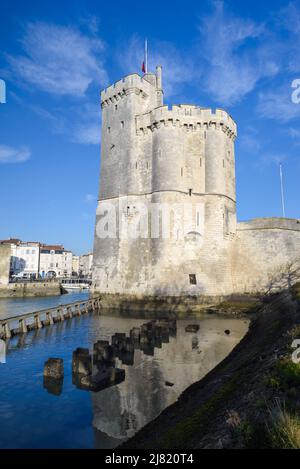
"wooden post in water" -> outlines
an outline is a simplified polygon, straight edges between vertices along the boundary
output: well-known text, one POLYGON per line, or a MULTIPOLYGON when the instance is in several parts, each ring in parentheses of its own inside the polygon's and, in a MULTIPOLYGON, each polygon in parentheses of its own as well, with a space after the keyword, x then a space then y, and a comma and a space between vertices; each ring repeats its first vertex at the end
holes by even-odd
POLYGON ((64 317, 62 308, 58 308, 57 310, 58 316, 60 319, 60 321, 64 321, 64 317))
POLYGON ((22 320, 19 320, 20 325, 20 329, 21 333, 27 333, 28 329, 27 330, 26 320, 24 319, 20 319, 22 320))
POLYGON ((76 307, 77 311, 77 315, 80 316, 81 316, 81 311, 80 304, 77 304, 76 307))
POLYGON ((39 313, 38 313, 34 315, 35 325, 37 329, 41 329, 43 327, 41 322, 39 313))
POLYGON ((54 323, 53 318, 51 312, 47 312, 46 315, 47 320, 49 321, 49 325, 53 325, 54 323))
POLYGON ((69 307, 67 307, 67 318, 71 319, 72 317, 72 309, 69 305, 69 307))
POLYGON ((8 321, 7 323, 3 323, 3 330, 5 339, 7 339, 11 338, 11 333, 8 321))

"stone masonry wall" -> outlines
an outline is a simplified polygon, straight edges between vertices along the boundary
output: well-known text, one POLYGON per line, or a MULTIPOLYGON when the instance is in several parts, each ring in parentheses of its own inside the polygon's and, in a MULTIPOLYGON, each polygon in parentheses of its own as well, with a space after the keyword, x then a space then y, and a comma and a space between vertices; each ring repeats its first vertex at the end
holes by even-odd
POLYGON ((287 285, 289 281, 294 282, 295 278, 289 278, 290 268, 291 263, 294 266, 300 265, 300 220, 273 218, 264 218, 260 219, 256 219, 246 222, 238 223, 237 232, 237 237, 232 246, 232 267, 233 291, 242 293, 249 292, 263 291, 287 285))

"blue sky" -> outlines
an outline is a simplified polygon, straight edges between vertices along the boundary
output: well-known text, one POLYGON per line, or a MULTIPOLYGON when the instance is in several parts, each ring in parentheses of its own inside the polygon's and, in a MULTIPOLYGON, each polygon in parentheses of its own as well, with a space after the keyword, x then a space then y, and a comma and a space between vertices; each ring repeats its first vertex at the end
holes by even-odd
POLYGON ((281 216, 279 164, 283 163, 286 198, 286 216, 299 218, 300 144, 300 105, 291 102, 292 81, 300 77, 300 2, 272 1, 192 1, 172 0, 145 2, 136 1, 68 0, 53 1, 21 0, 0 0, 0 77, 7 83, 7 104, 0 104, 0 238, 15 236, 24 239, 63 244, 78 254, 92 249, 94 223, 100 166, 100 90, 128 73, 139 72, 143 58, 143 40, 148 37, 150 69, 159 63, 163 64, 165 103, 189 103, 216 108, 223 107, 231 113, 238 125, 238 138, 236 142, 236 159, 238 216, 240 220, 266 216, 281 216))

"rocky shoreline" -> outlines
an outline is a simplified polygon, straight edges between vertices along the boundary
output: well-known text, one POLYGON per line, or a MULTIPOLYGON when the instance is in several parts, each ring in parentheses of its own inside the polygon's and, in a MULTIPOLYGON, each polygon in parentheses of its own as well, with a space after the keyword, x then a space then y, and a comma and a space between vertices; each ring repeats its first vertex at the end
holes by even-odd
POLYGON ((257 309, 248 332, 227 358, 202 379, 191 386, 180 396, 176 403, 167 408, 155 419, 119 448, 161 448, 165 449, 182 448, 288 448, 300 447, 300 400, 299 396, 300 384, 300 366, 291 360, 293 339, 300 338, 300 288, 299 284, 292 289, 285 291, 269 299, 257 309))

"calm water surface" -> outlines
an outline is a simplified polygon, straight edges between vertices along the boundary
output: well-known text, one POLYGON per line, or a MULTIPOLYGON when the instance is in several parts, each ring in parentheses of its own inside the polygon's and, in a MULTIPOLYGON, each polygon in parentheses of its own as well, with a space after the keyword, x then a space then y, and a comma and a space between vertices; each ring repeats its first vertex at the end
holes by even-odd
MULTIPOLYGON (((248 325, 246 321, 237 319, 224 319, 209 317, 198 320, 177 320, 177 337, 170 337, 169 343, 163 343, 161 348, 155 348, 153 356, 147 355, 140 350, 134 351, 134 364, 130 367, 117 360, 117 367, 125 369, 126 378, 122 383, 96 393, 77 389, 72 383, 71 363, 73 350, 79 347, 87 347, 92 351, 94 343, 100 339, 110 340, 112 335, 117 332, 129 332, 131 328, 146 323, 145 319, 131 319, 112 316, 103 316, 91 314, 65 321, 46 328, 13 338, 7 346, 7 364, 0 364, 0 448, 109 448, 117 446, 158 415, 164 408, 173 403, 185 388, 202 377, 228 354, 246 332, 248 325), (50 357, 59 357, 64 359, 65 374, 62 393, 57 396, 49 393, 43 386, 43 372, 44 362, 50 357), (200 324, 198 333, 186 333, 185 326, 192 323, 200 324), (230 336, 224 333, 224 329, 230 329, 230 336), (174 385, 167 386, 166 381, 174 385)), ((87 298, 87 293, 72 294, 43 299, 19 300, 0 300, 0 317, 17 314, 17 309, 20 313, 87 298)))
POLYGON ((81 292, 71 292, 67 294, 63 295, 46 297, 40 298, 18 298, 0 299, 0 319, 11 317, 29 312, 45 309, 49 307, 53 307, 58 306, 61 304, 65 304, 83 300, 88 299, 89 295, 89 291, 83 291, 81 292))

